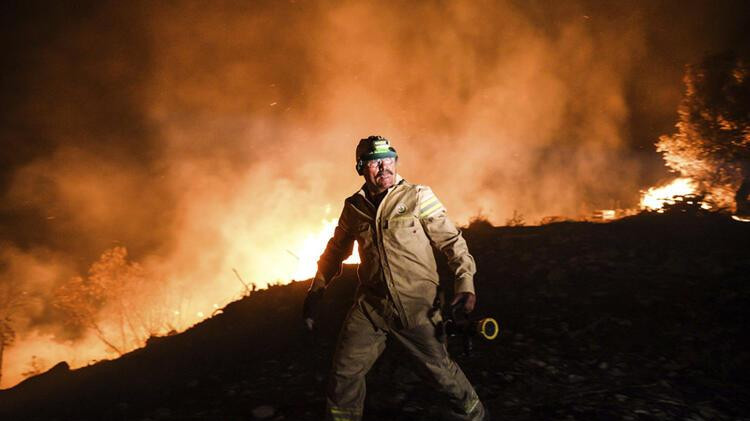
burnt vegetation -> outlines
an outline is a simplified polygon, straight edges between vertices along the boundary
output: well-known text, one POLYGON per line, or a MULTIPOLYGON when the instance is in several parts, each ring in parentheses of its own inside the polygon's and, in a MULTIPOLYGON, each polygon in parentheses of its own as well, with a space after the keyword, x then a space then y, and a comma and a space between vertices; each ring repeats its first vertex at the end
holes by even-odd
MULTIPOLYGON (((464 356, 460 339, 448 345, 496 418, 516 420, 658 420, 681 419, 706 420, 739 419, 750 413, 748 330, 750 254, 748 248, 750 225, 681 202, 662 214, 646 213, 609 223, 561 222, 538 226, 495 227, 479 218, 463 231, 478 263, 476 317, 493 316, 500 322, 501 334, 494 342, 476 342, 472 356, 464 356)), ((338 329, 351 302, 356 285, 354 267, 348 267, 327 291, 319 332, 309 336, 302 328, 300 312, 308 281, 260 290, 225 307, 222 312, 181 334, 149 339, 147 346, 112 360, 72 371, 62 363, 47 373, 30 378, 12 389, 0 391, 0 419, 102 420, 320 420, 323 416, 325 379, 338 329)), ((365 420, 439 420, 446 412, 441 400, 411 370, 412 364, 402 350, 390 346, 369 375, 365 420)))

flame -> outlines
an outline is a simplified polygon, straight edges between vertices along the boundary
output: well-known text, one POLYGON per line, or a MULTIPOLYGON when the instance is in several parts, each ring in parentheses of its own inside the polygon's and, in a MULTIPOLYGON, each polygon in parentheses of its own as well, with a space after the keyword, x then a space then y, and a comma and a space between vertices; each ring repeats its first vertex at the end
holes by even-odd
MULTIPOLYGON (((315 276, 317 269, 317 260, 325 249, 328 241, 333 235, 337 224, 337 219, 325 219, 321 221, 322 227, 316 233, 308 235, 295 249, 288 252, 298 259, 298 266, 290 279, 308 279, 315 276)), ((344 263, 354 264, 360 262, 356 241, 353 253, 344 263)))
MULTIPOLYGON (((665 204, 675 204, 675 197, 689 195, 697 193, 697 183, 693 180, 689 178, 678 178, 667 184, 657 187, 652 187, 645 191, 642 191, 642 195, 640 203, 640 209, 661 212, 662 212, 665 204)), ((707 205, 704 202, 701 206, 706 209, 707 205)))
MULTIPOLYGON (((268 253, 261 258, 277 264, 265 265, 274 269, 266 271, 238 265, 240 272, 248 274, 247 280, 261 288, 274 283, 281 284, 312 278, 317 270, 317 261, 323 252, 337 225, 337 219, 324 216, 318 224, 289 226, 288 235, 268 244, 268 253)), ((75 342, 63 342, 50 335, 35 330, 21 334, 17 344, 5 349, 1 388, 11 387, 27 376, 47 369, 59 361, 67 361, 73 369, 101 360, 118 357, 92 334, 75 342), (30 361, 35 362, 35 367, 30 367, 30 361)), ((171 284, 172 288, 157 288, 148 292, 147 297, 128 297, 130 302, 142 303, 143 308, 132 308, 128 316, 140 316, 144 319, 158 322, 150 334, 165 335, 175 331, 182 331, 216 313, 224 304, 237 299, 240 287, 233 277, 225 276, 227 283, 212 283, 212 293, 199 294, 191 293, 184 295, 179 288, 171 284), (162 308, 169 309, 157 314, 152 310, 162 308), (152 300, 144 301, 149 296, 152 300)), ((103 315, 99 325, 107 336, 113 335, 121 330, 103 315)), ((230 253, 248 252, 246 238, 228 244, 230 253)), ((141 337, 127 337, 131 340, 124 346, 126 352, 144 344, 148 334, 141 337)), ((345 262, 352 264, 360 262, 356 243, 353 253, 345 262)))

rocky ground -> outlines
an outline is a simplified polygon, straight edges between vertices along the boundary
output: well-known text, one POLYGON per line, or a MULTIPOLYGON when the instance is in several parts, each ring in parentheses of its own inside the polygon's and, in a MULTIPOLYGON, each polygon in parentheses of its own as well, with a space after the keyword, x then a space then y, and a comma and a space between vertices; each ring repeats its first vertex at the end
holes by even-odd
MULTIPOLYGON (((460 338, 454 338, 449 347, 496 420, 750 420, 750 355, 747 317, 750 312, 750 225, 716 214, 675 212, 671 214, 644 214, 605 224, 566 222, 536 227, 494 227, 478 221, 464 231, 478 265, 477 288, 479 301, 475 316, 494 316, 501 324, 501 335, 494 342, 476 342, 473 354, 465 357, 460 338)), ((338 328, 350 304, 356 282, 352 267, 328 289, 319 331, 312 336, 302 329, 299 312, 308 282, 270 288, 230 304, 218 315, 179 335, 151 340, 148 346, 117 359, 70 371, 63 366, 0 393, 0 420, 322 420, 325 380, 338 328)), ((365 420, 442 420, 447 412, 442 400, 411 371, 408 357, 393 343, 369 374, 365 420)))

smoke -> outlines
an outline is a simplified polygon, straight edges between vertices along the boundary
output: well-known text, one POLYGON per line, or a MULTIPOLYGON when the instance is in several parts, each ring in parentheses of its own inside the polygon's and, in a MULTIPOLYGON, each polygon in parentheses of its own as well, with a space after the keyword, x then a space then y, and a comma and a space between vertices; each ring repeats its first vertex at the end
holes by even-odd
MULTIPOLYGON (((169 305, 180 309, 182 328, 239 295, 243 289, 231 269, 236 268, 247 284, 289 280, 301 242, 326 219, 335 218, 344 199, 363 183, 353 170, 356 140, 375 133, 388 137, 400 154, 398 171, 409 181, 431 185, 454 219, 464 223, 479 212, 499 224, 517 210, 531 223, 550 215, 579 216, 601 208, 634 206, 645 180, 655 175, 636 145, 652 144, 659 132, 635 132, 634 114, 672 117, 679 97, 681 61, 673 66, 674 78, 643 71, 654 54, 652 25, 667 14, 650 6, 600 6, 584 2, 553 6, 532 2, 215 2, 168 3, 90 4, 74 9, 29 6, 6 13, 17 18, 11 28, 27 47, 8 48, 8 57, 19 66, 4 73, 2 141, 11 146, 0 171, 0 237, 8 246, 0 258, 0 285, 18 284, 34 301, 14 318, 18 339, 5 353, 4 368, 22 372, 30 355, 40 355, 44 337, 59 341, 56 354, 41 356, 52 364, 77 350, 79 363, 106 355, 87 332, 69 327, 52 304, 54 290, 75 275, 83 275, 105 250, 124 245, 131 259, 143 265, 154 290, 170 291, 169 305), (647 92, 649 112, 633 108, 634 96, 647 92)), ((4 387, 20 379, 19 374, 3 378, 4 387)))
POLYGON ((337 200, 358 185, 350 169, 353 142, 367 134, 379 133, 390 137, 401 153, 402 173, 412 181, 432 184, 459 221, 481 211, 497 222, 517 208, 535 220, 550 213, 576 216, 584 209, 607 206, 614 201, 634 200, 638 185, 630 174, 637 170, 637 162, 628 159, 623 137, 627 113, 624 91, 632 61, 637 60, 644 46, 640 26, 631 22, 591 22, 590 18, 570 11, 543 33, 513 4, 456 3, 386 7, 355 3, 297 13, 274 10, 274 19, 261 14, 233 14, 224 9, 204 11, 199 21, 181 10, 163 10, 156 36, 160 41, 154 51, 158 94, 152 105, 158 126, 164 129, 173 156, 206 156, 206 166, 230 176, 239 167, 251 172, 259 160, 285 163, 282 173, 292 179, 303 179, 304 162, 329 160, 333 165, 319 175, 319 182, 340 192, 324 201, 337 200))

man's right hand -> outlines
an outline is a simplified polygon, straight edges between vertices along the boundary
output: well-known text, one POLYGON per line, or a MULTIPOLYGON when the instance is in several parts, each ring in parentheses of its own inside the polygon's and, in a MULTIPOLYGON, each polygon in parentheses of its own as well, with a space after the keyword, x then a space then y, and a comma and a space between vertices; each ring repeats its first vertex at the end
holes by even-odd
POLYGON ((463 309, 466 314, 470 313, 474 310, 476 303, 476 294, 469 292, 462 292, 455 295, 451 303, 452 307, 463 303, 463 309))
POLYGON ((303 316, 306 328, 311 331, 313 330, 318 311, 319 305, 323 295, 324 290, 325 289, 321 288, 316 290, 309 290, 305 299, 303 307, 303 316))

